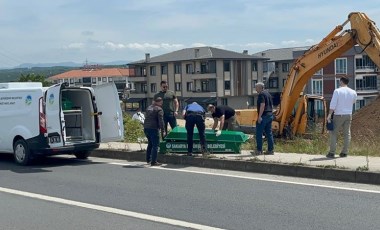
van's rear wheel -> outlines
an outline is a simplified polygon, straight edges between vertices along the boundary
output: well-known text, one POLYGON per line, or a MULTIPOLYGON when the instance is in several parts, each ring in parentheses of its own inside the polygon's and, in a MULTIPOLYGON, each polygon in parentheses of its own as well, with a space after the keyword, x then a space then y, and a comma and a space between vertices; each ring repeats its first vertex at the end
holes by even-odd
POLYGON ((74 155, 77 157, 75 158, 82 159, 87 159, 90 155, 90 151, 77 151, 79 152, 75 152, 74 155))
POLYGON ((27 144, 24 139, 18 139, 14 144, 14 156, 15 162, 21 165, 27 165, 30 163, 31 159, 31 153, 27 144))

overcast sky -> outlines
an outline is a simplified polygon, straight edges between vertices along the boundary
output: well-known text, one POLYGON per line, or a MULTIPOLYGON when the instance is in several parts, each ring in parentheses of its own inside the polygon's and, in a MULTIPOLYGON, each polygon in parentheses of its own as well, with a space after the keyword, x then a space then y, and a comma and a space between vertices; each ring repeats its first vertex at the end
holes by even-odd
POLYGON ((309 45, 317 43, 334 28, 345 21, 349 13, 357 11, 363 12, 380 25, 380 4, 373 0, 311 0, 265 0, 261 1, 247 0, 0 0, 0 68, 17 66, 22 63, 46 63, 71 62, 85 63, 85 61, 102 63, 121 60, 130 61, 142 60, 147 52, 154 56, 181 49, 197 46, 211 46, 239 52, 247 49, 250 54, 268 49, 309 45))

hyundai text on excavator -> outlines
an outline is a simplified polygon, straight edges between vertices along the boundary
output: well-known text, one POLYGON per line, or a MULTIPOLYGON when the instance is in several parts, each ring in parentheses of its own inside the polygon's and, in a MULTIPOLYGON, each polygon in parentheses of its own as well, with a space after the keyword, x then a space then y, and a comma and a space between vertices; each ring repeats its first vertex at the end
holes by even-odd
MULTIPOLYGON (((275 110, 275 119, 272 124, 274 132, 281 136, 289 137, 294 135, 305 134, 308 128, 309 118, 314 116, 312 105, 316 101, 322 101, 324 110, 326 111, 326 102, 322 96, 304 95, 302 94, 307 83, 315 73, 356 45, 359 45, 367 54, 376 65, 380 68, 380 33, 374 22, 368 18, 365 13, 357 12, 351 12, 347 20, 341 25, 339 25, 332 31, 318 44, 313 46, 295 61, 289 72, 286 82, 281 94, 281 99, 279 107, 275 110), (349 21, 351 28, 343 31, 343 29, 349 21)), ((257 111, 249 114, 253 119, 252 123, 257 120, 257 111)), ((324 116, 322 127, 322 134, 325 130, 326 112, 323 112, 324 116)), ((242 111, 237 111, 238 118, 243 115, 242 111)))

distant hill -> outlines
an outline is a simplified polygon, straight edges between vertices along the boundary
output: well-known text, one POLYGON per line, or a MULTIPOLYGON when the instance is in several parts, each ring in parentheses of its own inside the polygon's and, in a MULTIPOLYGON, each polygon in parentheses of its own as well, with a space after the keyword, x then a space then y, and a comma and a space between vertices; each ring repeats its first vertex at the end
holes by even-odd
MULTIPOLYGON (((71 62, 67 62, 66 64, 72 64, 72 66, 64 66, 65 63, 50 63, 52 64, 47 63, 35 64, 23 64, 19 66, 27 66, 29 65, 34 67, 21 67, 10 69, 0 69, 0 82, 9 82, 16 81, 20 78, 21 74, 25 75, 30 74, 45 76, 46 78, 65 72, 75 69, 79 69, 83 66, 76 63, 71 62), (35 65, 42 65, 40 66, 33 66, 35 65)), ((115 61, 113 62, 98 64, 105 68, 117 68, 126 67, 124 66, 131 61, 115 61)), ((98 63, 88 63, 89 65, 93 65, 98 63)))
POLYGON ((78 69, 79 67, 35 67, 31 68, 23 68, 5 69, 1 69, 0 72, 0 82, 7 82, 18 81, 18 80, 23 73, 23 75, 32 74, 39 75, 43 76, 48 77, 62 73, 68 71, 75 69, 78 69))
MULTIPOLYGON (((59 66, 64 67, 81 67, 85 64, 84 63, 66 62, 61 62, 59 63, 24 63, 17 66, 14 68, 24 68, 43 67, 55 67, 59 66)), ((124 65, 133 61, 126 61, 118 60, 120 61, 115 61, 103 63, 93 62, 89 62, 86 64, 91 65, 95 65, 97 64, 107 66, 120 65, 124 65)))

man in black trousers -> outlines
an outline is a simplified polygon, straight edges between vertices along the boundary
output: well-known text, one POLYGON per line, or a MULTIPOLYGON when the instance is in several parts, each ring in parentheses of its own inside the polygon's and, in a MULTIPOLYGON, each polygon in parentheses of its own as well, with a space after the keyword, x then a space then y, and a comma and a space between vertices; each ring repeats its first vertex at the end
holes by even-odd
POLYGON ((183 111, 183 116, 186 121, 185 128, 186 126, 187 134, 188 156, 192 156, 193 150, 193 142, 194 126, 196 126, 198 130, 201 148, 201 152, 203 155, 207 154, 206 148, 205 127, 205 112, 204 108, 194 101, 192 104, 187 105, 183 111))

